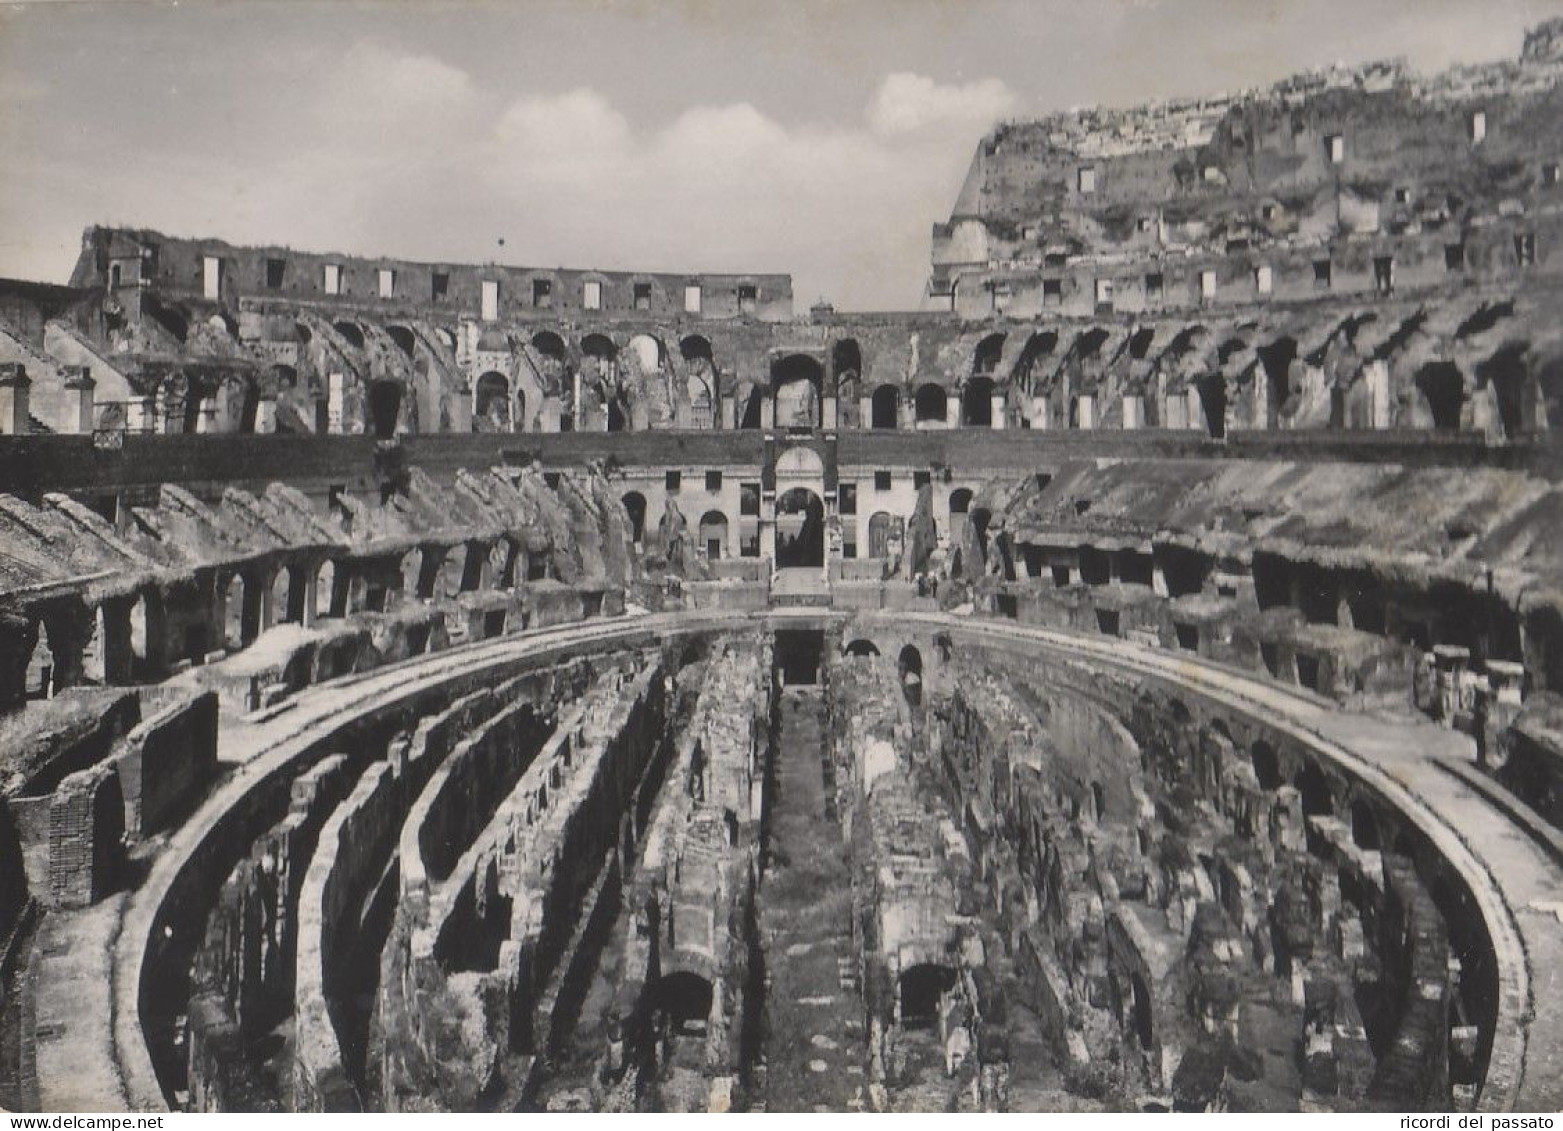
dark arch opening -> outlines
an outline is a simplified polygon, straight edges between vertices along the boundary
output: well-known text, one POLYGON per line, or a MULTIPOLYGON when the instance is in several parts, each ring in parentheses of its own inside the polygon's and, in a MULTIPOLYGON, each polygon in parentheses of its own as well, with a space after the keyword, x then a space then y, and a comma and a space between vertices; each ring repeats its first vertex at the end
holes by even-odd
POLYGON ((1287 336, 1261 347, 1256 351, 1265 375, 1267 392, 1266 426, 1272 428, 1277 427, 1290 395, 1290 379, 1291 365, 1297 356, 1298 344, 1294 338, 1287 336))
POLYGON ((1220 374, 1212 374, 1201 378, 1195 383, 1201 406, 1205 416, 1208 434, 1214 439, 1221 439, 1225 437, 1227 398, 1225 380, 1220 374))
POLYGON ((1001 359, 1006 335, 1002 333, 995 333, 987 336, 978 344, 974 352, 972 372, 974 376, 991 376, 996 373, 1001 359))
POLYGON ((849 643, 844 650, 845 655, 856 657, 875 657, 880 655, 879 650, 875 644, 866 639, 858 639, 849 643))
POLYGON ((1465 398, 1464 379, 1457 365, 1452 362, 1437 361, 1426 364, 1418 371, 1414 380, 1416 386, 1426 399, 1435 429, 1453 431, 1460 429, 1462 410, 1465 398))
POLYGON ((1380 837, 1377 820, 1371 807, 1365 800, 1359 799, 1353 802, 1350 812, 1353 841, 1357 846, 1365 851, 1380 851, 1380 837))
POLYGON ((386 328, 388 334, 400 350, 410 359, 414 357, 416 340, 413 332, 410 328, 400 325, 391 325, 386 328))
POLYGON ((914 646, 909 644, 902 649, 898 657, 898 673, 903 692, 912 707, 920 707, 922 698, 923 666, 920 651, 914 646))
POLYGON ((972 490, 964 487, 955 489, 951 494, 949 500, 949 511, 951 515, 964 515, 968 513, 973 495, 972 490))
POLYGON ((1315 762, 1307 761, 1293 781, 1301 796, 1304 816, 1333 816, 1334 806, 1328 778, 1315 762))
POLYGON ((917 389, 914 398, 914 415, 917 423, 942 423, 946 421, 948 397, 946 390, 940 385, 929 383, 921 386, 917 389))
POLYGON ((543 330, 533 335, 531 341, 532 347, 545 357, 550 358, 561 363, 565 360, 566 350, 564 341, 560 335, 551 331, 543 330))
POLYGON ((973 376, 966 384, 962 398, 962 422, 967 427, 991 427, 993 422, 992 405, 992 397, 995 387, 993 380, 984 376, 973 376))
POLYGON ((1502 432, 1505 438, 1512 439, 1530 429, 1532 413, 1527 411, 1526 394, 1531 388, 1525 359, 1526 347, 1519 343, 1508 343, 1477 367, 1477 377, 1491 383, 1502 432))
POLYGON ((1131 975, 1132 1017, 1133 1028, 1142 1049, 1149 1050, 1154 1044, 1153 1011, 1150 994, 1143 979, 1137 972, 1131 975))
POLYGON ((1020 388, 1029 394, 1033 391, 1038 363, 1056 348, 1058 337, 1055 331, 1034 332, 1028 340, 1013 369, 1013 378, 1020 388))
POLYGON ((777 428, 806 429, 818 428, 820 422, 820 399, 823 393, 824 373, 819 361, 805 355, 793 354, 785 357, 774 363, 772 369, 772 389, 775 407, 775 424, 777 428))
POLYGON ((1254 743, 1251 753, 1252 762, 1256 777, 1261 788, 1267 791, 1273 791, 1280 788, 1284 780, 1280 771, 1278 756, 1274 748, 1261 740, 1254 743))
POLYGON ((900 393, 897 386, 887 384, 876 387, 872 395, 870 425, 874 429, 895 429, 898 424, 900 393))
POLYGON ((691 362, 699 360, 710 362, 714 361, 712 347, 710 341, 701 335, 689 335, 680 340, 679 345, 681 357, 686 361, 691 362))
POLYGON ((666 1018, 672 1032, 681 1035, 701 1036, 706 1033, 713 1001, 713 986, 707 979, 691 972, 679 971, 661 977, 655 995, 656 1008, 666 1018))
POLYGON ((400 383, 388 380, 377 380, 370 385, 368 399, 371 427, 376 438, 384 440, 395 437, 403 392, 400 383))
POLYGON ((778 568, 803 568, 824 566, 824 508, 819 496, 807 488, 793 487, 778 499, 776 505, 776 551, 778 568))
POLYGON ((842 339, 836 343, 832 350, 832 379, 839 396, 848 396, 846 390, 855 387, 862 373, 862 360, 860 347, 854 339, 842 339))
POLYGON ((493 370, 479 376, 475 386, 474 407, 472 427, 473 432, 496 432, 509 431, 511 426, 510 383, 506 376, 493 370))
POLYGON ((637 491, 629 491, 621 498, 629 519, 633 542, 638 543, 643 542, 647 503, 644 495, 637 491))
POLYGON ((941 998, 954 986, 956 978, 953 971, 941 964, 923 963, 912 966, 900 975, 898 986, 901 1009, 901 1023, 904 1028, 931 1028, 937 1023, 941 998))
POLYGON ((763 407, 765 399, 765 390, 757 385, 751 389, 745 402, 739 425, 740 429, 747 430, 758 430, 762 427, 763 407))
POLYGON ((355 323, 348 321, 341 321, 333 324, 334 330, 354 348, 363 349, 365 345, 365 337, 360 327, 355 323))

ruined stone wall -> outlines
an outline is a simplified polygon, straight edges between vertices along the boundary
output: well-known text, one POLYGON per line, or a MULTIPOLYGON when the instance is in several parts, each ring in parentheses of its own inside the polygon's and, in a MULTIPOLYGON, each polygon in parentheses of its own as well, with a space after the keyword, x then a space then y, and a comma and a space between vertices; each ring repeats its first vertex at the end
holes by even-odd
POLYGON ((180 816, 205 789, 215 772, 217 749, 217 694, 209 692, 168 702, 125 736, 114 757, 125 804, 125 833, 132 841, 157 833, 180 816))

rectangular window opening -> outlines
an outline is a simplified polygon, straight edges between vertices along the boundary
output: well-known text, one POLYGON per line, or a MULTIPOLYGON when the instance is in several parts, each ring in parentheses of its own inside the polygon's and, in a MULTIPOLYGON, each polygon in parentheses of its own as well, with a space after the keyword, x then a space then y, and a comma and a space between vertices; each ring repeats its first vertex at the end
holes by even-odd
POLYGON ((583 284, 582 306, 585 310, 600 310, 602 306, 602 287, 599 281, 588 281, 583 284))
POLYGON ((266 285, 268 289, 278 289, 283 286, 286 264, 285 260, 278 258, 268 258, 265 265, 266 277, 266 285))

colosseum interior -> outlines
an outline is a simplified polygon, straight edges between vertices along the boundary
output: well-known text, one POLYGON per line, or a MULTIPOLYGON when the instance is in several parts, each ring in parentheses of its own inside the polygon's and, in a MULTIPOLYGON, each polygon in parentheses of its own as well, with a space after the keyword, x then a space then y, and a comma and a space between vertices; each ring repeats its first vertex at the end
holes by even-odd
POLYGON ((1391 64, 1310 73, 1241 95, 1007 123, 982 138, 949 220, 934 224, 925 309, 915 313, 795 312, 789 276, 649 274, 407 262, 90 226, 68 284, 0 281, 0 1103, 6 1109, 233 1111, 1557 1111, 1563 1095, 1563 498, 1551 418, 1563 412, 1563 20, 1533 29, 1517 59, 1423 76, 1391 64))

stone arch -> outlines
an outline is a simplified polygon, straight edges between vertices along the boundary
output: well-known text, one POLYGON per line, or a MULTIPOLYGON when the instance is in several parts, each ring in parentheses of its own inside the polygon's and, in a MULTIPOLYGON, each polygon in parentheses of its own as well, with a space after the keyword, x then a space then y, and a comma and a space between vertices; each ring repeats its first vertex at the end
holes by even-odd
POLYGON ((386 327, 386 333, 400 350, 410 359, 415 358, 416 346, 416 336, 411 328, 400 324, 391 324, 386 327))
POLYGON ((1197 379, 1195 385, 1201 408, 1205 418, 1207 434, 1214 439, 1224 439, 1226 431, 1227 392, 1224 377, 1219 373, 1208 374, 1197 379))
POLYGON ((1262 789, 1272 792, 1280 788, 1285 782, 1281 771, 1279 757, 1274 747, 1264 739, 1255 741, 1251 749, 1251 760, 1256 777, 1262 789))
POLYGON ((953 970, 939 963, 917 963, 903 971, 896 982, 901 1024, 905 1028, 933 1028, 938 1021, 941 998, 955 986, 956 976, 953 970))
POLYGON ((386 379, 372 381, 368 390, 367 404, 370 426, 374 436, 382 440, 390 439, 397 435, 404 389, 400 382, 386 379))
POLYGON ((844 400, 856 397, 863 369, 861 349, 857 341, 851 338, 837 340, 832 349, 831 382, 837 396, 844 400))
POLYGON ((1259 347, 1256 351, 1266 383, 1266 415, 1264 423, 1267 428, 1276 428, 1284 415, 1291 395, 1291 369, 1298 355, 1298 342, 1292 336, 1283 336, 1268 344, 1259 347))
POLYGON ((1476 376, 1480 382, 1491 386, 1500 429, 1504 438, 1513 439, 1535 428, 1535 383, 1530 374, 1526 359, 1527 347, 1521 342, 1506 343, 1476 367, 1476 376))
POLYGON ((968 380, 962 393, 962 426, 985 428, 993 426, 992 399, 996 386, 991 377, 979 375, 968 380))
POLYGON ((897 662, 898 678, 904 694, 909 704, 914 707, 922 706, 923 662, 919 649, 914 644, 907 644, 899 652, 897 662))
POLYGON ((1463 375, 1455 363, 1446 361, 1433 361, 1425 364, 1415 374, 1414 385, 1421 394, 1430 414, 1433 429, 1443 431, 1455 431, 1460 429, 1466 395, 1463 375))
POLYGON ((871 400, 869 426, 873 429, 897 429, 899 421, 900 399, 900 390, 898 386, 889 383, 879 385, 874 389, 871 400))
POLYGON ((819 453, 807 444, 800 443, 789 446, 777 458, 775 471, 778 478, 796 478, 819 479, 824 475, 824 463, 819 453))
POLYGON ((1057 348, 1058 336, 1055 331, 1037 331, 1030 335, 1012 371, 1012 381, 1028 394, 1034 390, 1037 365, 1041 359, 1050 355, 1057 348))
POLYGON ((1363 851, 1380 851, 1380 831, 1377 819, 1373 809, 1366 799, 1359 797, 1352 802, 1350 809, 1351 830, 1354 843, 1363 851))
POLYGON ((709 560, 718 560, 725 556, 728 536, 728 519, 720 510, 713 509, 705 513, 700 519, 699 530, 700 545, 705 552, 709 560))
POLYGON ((814 429, 821 425, 820 401, 824 393, 825 374, 822 366, 815 358, 802 354, 790 354, 776 360, 772 365, 771 378, 775 425, 779 428, 814 429))
POLYGON ((809 488, 798 486, 785 491, 776 501, 776 568, 814 568, 824 565, 824 507, 819 495, 809 488))
POLYGON ((973 354, 972 375, 991 378, 997 373, 1007 335, 1001 332, 986 335, 977 345, 973 354))
POLYGON ((706 1032, 714 999, 712 982, 696 973, 688 971, 674 971, 662 976, 657 982, 653 997, 655 1011, 665 1017, 673 1033, 678 1035, 703 1036, 706 1032))
POLYGON ((1132 972, 1131 977, 1131 1018, 1132 1028, 1142 1049, 1148 1051, 1154 1047, 1154 1013, 1151 995, 1143 978, 1138 972, 1132 972))
POLYGON ((952 491, 949 497, 949 513, 952 519, 957 515, 965 516, 969 512, 974 493, 970 488, 960 487, 952 491))
POLYGON ((621 500, 628 518, 633 542, 639 544, 644 540, 647 500, 641 492, 632 490, 624 494, 621 500))
POLYGON ((914 419, 917 424, 942 424, 946 422, 948 394, 944 387, 935 383, 925 383, 917 388, 914 397, 914 419))
POLYGON ((366 341, 362 328, 356 323, 350 320, 341 320, 333 323, 333 328, 337 333, 341 337, 354 348, 360 350, 364 350, 366 341))
POLYGON ((868 546, 867 557, 875 559, 887 559, 891 553, 891 544, 900 540, 903 535, 904 522, 900 517, 885 511, 880 511, 871 515, 868 524, 868 546))
POLYGON ((541 356, 557 363, 562 367, 566 361, 567 353, 565 341, 559 334, 549 330, 542 330, 534 334, 531 339, 531 345, 541 356))
POLYGON ((680 353, 685 365, 685 392, 690 405, 690 423, 692 427, 704 429, 715 427, 716 413, 720 398, 719 382, 710 341, 702 335, 692 334, 682 338, 679 344, 680 353))
POLYGON ((472 431, 477 432, 507 432, 513 430, 513 423, 509 380, 504 374, 491 370, 480 375, 474 385, 474 408, 472 418, 472 431))
POLYGON ((1306 759, 1294 778, 1293 784, 1301 796, 1304 816, 1331 816, 1334 812, 1334 801, 1328 776, 1313 759, 1306 759))
POLYGON ((880 655, 878 647, 871 641, 865 638, 859 638, 850 642, 843 650, 844 655, 856 657, 876 657, 880 655))

